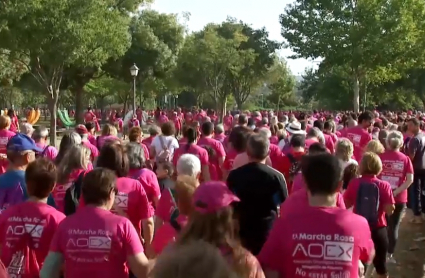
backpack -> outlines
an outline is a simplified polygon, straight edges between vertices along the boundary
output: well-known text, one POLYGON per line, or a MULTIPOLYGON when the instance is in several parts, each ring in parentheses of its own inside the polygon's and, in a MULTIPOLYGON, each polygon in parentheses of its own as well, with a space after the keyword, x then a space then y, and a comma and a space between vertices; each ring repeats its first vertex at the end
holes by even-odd
POLYGON ((371 229, 376 228, 378 222, 379 216, 378 212, 379 208, 379 188, 377 184, 373 182, 361 182, 358 189, 357 194, 356 203, 354 209, 354 213, 364 217, 368 222, 371 229))
POLYGON ((166 144, 165 146, 165 142, 163 136, 159 136, 159 139, 161 143, 162 149, 158 154, 157 157, 157 162, 161 163, 166 162, 170 162, 171 160, 172 154, 170 150, 170 145, 171 147, 172 140, 168 143, 168 147, 166 144))
POLYGON ((64 214, 67 216, 74 214, 79 204, 79 200, 81 195, 81 190, 83 179, 85 175, 88 172, 82 172, 78 177, 66 191, 65 193, 64 200, 64 214))
POLYGON ((25 222, 21 221, 23 226, 25 227, 24 232, 19 240, 13 246, 13 251, 10 258, 6 258, 4 262, 7 267, 7 271, 13 278, 15 274, 16 277, 27 278, 34 278, 39 277, 40 265, 38 264, 32 234, 41 222, 44 219, 39 219, 33 226, 31 230, 28 233, 27 227, 32 225, 25 226, 25 222))
POLYGON ((181 230, 181 226, 178 222, 177 219, 179 216, 180 215, 179 210, 177 206, 177 196, 175 190, 171 189, 166 189, 170 191, 170 195, 174 204, 173 209, 172 213, 171 211, 169 222, 172 227, 178 232, 182 231, 181 230))
POLYGON ((51 145, 47 145, 43 150, 41 153, 37 153, 36 156, 37 158, 41 158, 44 157, 47 151, 50 146, 51 145))
POLYGON ((299 171, 301 166, 300 164, 300 160, 298 160, 290 153, 286 154, 291 164, 290 168, 289 169, 289 182, 292 182, 299 171))

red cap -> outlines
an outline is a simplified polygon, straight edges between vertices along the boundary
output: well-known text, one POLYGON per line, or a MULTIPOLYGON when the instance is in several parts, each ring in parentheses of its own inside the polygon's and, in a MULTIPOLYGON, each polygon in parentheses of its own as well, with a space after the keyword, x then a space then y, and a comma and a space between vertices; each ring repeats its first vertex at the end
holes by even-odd
POLYGON ((194 205, 196 211, 203 213, 211 213, 216 212, 221 209, 226 208, 234 202, 238 202, 241 200, 237 197, 230 191, 225 183, 218 181, 209 181, 201 184, 196 190, 193 196, 194 205))
POLYGON ((89 133, 87 129, 84 125, 80 124, 81 125, 77 125, 75 128, 75 131, 79 134, 87 134, 89 133))

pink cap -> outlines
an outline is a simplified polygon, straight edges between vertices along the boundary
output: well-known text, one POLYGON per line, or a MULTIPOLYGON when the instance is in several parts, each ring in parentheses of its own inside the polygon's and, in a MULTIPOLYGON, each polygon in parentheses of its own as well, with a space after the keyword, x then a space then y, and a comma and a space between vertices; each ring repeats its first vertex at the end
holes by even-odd
POLYGON ((75 127, 75 131, 80 134, 87 134, 89 133, 87 129, 84 125, 80 124, 75 127))
POLYGON ((225 183, 218 181, 209 181, 201 184, 196 190, 193 197, 195 208, 198 212, 205 213, 212 213, 227 207, 234 202, 240 202, 239 198, 237 197, 230 191, 225 183))

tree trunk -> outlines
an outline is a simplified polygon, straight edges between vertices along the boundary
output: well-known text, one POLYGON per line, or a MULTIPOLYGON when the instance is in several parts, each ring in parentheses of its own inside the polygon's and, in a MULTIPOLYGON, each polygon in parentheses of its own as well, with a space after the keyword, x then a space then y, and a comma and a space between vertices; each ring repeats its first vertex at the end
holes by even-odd
POLYGON ((48 105, 50 113, 50 145, 55 146, 56 148, 57 144, 57 133, 56 135, 57 129, 57 124, 56 126, 57 120, 57 104, 59 95, 59 91, 58 90, 55 92, 49 92, 48 105))
POLYGON ((219 117, 220 123, 224 123, 223 122, 224 115, 226 115, 227 105, 227 98, 223 98, 225 99, 222 99, 220 105, 221 103, 220 119, 219 117))
POLYGON ((354 74, 353 79, 353 91, 354 95, 353 100, 354 112, 357 113, 358 113, 360 108, 359 97, 360 99, 359 94, 360 88, 359 79, 357 74, 354 74))
POLYGON ((236 103, 237 105, 237 109, 241 111, 242 111, 243 102, 242 102, 240 98, 235 98, 236 103))
POLYGON ((75 120, 77 124, 83 124, 84 122, 84 117, 83 98, 83 91, 84 85, 83 85, 79 82, 77 82, 77 84, 73 91, 74 91, 75 97, 75 101, 76 107, 75 112, 75 120))

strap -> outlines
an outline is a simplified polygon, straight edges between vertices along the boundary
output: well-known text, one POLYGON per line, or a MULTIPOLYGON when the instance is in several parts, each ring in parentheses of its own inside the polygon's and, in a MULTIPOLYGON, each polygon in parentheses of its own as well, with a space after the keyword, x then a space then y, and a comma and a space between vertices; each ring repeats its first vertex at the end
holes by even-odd
POLYGON ((41 154, 41 156, 44 156, 50 146, 51 145, 47 145, 43 150, 41 154))
POLYGON ((292 164, 296 162, 297 162, 294 156, 290 153, 286 154, 286 155, 290 161, 291 163, 292 164))
POLYGON ((161 135, 159 138, 160 141, 162 146, 163 150, 167 150, 167 148, 165 144, 163 136, 161 135))

